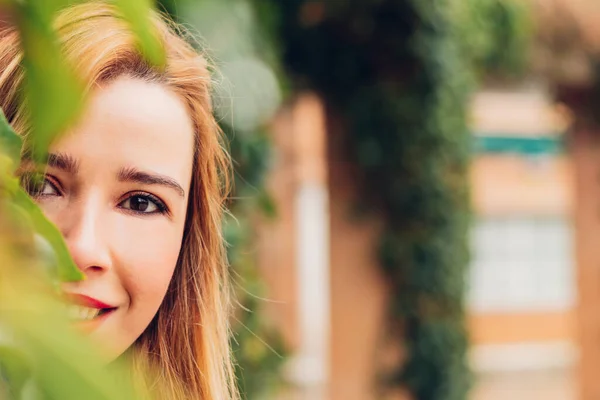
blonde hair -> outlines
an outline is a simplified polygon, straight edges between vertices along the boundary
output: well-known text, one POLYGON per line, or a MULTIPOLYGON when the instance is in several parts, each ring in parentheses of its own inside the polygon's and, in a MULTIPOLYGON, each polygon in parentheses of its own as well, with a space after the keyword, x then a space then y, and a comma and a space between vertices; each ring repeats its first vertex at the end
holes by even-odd
MULTIPOLYGON (((66 59, 90 91, 96 85, 109 82, 123 75, 164 84, 185 101, 195 128, 195 153, 189 203, 183 241, 178 263, 167 294, 156 316, 129 351, 136 374, 144 376, 144 386, 150 387, 151 394, 158 399, 184 399, 225 400, 238 398, 230 353, 228 321, 231 303, 226 260, 221 229, 221 224, 226 193, 229 159, 222 146, 221 133, 211 111, 211 79, 206 58, 200 55, 181 36, 175 25, 165 17, 153 10, 151 20, 166 50, 166 69, 159 70, 148 64, 137 49, 135 37, 115 7, 103 1, 93 1, 66 8, 57 14, 55 26, 66 59)), ((23 82, 22 53, 20 49, 18 33, 12 28, 0 33, 0 106, 14 129, 22 135, 28 135, 27 108, 19 97, 23 82)))

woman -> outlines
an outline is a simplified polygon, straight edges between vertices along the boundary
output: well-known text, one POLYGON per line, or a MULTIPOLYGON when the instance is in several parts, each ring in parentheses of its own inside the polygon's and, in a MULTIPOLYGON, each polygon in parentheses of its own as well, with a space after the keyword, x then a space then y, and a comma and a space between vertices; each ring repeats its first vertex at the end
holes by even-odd
MULTIPOLYGON (((79 326, 101 345, 109 360, 131 355, 134 371, 156 371, 156 376, 145 376, 146 385, 157 399, 237 399, 229 350, 228 314, 230 305, 221 224, 229 160, 222 148, 218 126, 212 115, 210 94, 211 82, 206 60, 181 38, 165 19, 154 13, 152 20, 167 52, 167 67, 161 71, 147 64, 136 49, 135 38, 114 7, 103 2, 89 2, 60 11, 55 25, 67 59, 87 87, 89 98, 86 111, 69 130, 51 145, 42 183, 29 190, 47 216, 61 230, 75 263, 87 275, 85 281, 64 284, 64 291, 73 302, 71 311, 79 326)), ((18 133, 26 137, 28 132, 27 111, 18 100, 23 81, 18 33, 10 30, 0 33, 0 104, 9 122, 18 133)), ((25 175, 37 172, 25 161, 22 170, 25 175)))

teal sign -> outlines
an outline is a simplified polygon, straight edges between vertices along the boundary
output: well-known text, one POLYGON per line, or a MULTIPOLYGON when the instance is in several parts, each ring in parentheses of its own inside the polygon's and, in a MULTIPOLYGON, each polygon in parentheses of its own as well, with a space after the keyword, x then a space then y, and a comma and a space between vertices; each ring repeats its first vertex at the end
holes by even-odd
POLYGON ((473 135, 474 147, 475 153, 514 153, 527 155, 548 154, 558 154, 564 151, 564 140, 563 135, 534 137, 495 135, 487 135, 477 136, 473 135))

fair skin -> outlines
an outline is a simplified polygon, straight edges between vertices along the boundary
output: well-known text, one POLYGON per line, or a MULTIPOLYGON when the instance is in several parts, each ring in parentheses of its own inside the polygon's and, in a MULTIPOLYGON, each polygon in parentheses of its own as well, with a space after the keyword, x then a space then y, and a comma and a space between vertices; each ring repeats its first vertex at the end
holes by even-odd
POLYGON ((86 112, 75 127, 51 146, 45 181, 35 196, 46 216, 58 226, 77 266, 86 276, 85 281, 65 283, 63 289, 68 295, 85 295, 110 306, 97 313, 86 314, 89 308, 99 310, 104 307, 92 303, 77 301, 88 308, 75 309, 85 321, 76 322, 107 350, 103 353, 110 359, 118 357, 142 334, 158 311, 174 272, 182 241, 192 172, 194 129, 184 103, 165 86, 128 77, 121 77, 108 84, 102 85, 92 93, 86 112))

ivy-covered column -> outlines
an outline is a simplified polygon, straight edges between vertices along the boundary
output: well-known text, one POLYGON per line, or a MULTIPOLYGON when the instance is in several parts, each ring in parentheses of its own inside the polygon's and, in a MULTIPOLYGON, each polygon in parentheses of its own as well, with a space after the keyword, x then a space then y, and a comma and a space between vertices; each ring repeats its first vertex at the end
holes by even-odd
POLYGON ((468 262, 467 233, 469 218, 469 201, 467 182, 470 142, 465 120, 466 108, 470 86, 470 64, 462 51, 465 47, 452 19, 451 1, 365 1, 359 6, 337 1, 325 2, 291 0, 271 2, 279 11, 284 63, 300 85, 316 88, 326 100, 330 114, 341 117, 345 130, 344 146, 349 161, 358 167, 357 184, 361 189, 361 201, 371 209, 381 213, 386 222, 379 243, 380 263, 393 290, 386 330, 388 338, 406 350, 407 359, 380 374, 382 392, 397 386, 406 387, 419 400, 466 400, 470 378, 466 361, 467 339, 464 314, 465 275, 468 262))

